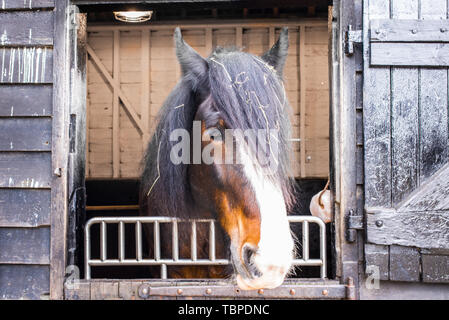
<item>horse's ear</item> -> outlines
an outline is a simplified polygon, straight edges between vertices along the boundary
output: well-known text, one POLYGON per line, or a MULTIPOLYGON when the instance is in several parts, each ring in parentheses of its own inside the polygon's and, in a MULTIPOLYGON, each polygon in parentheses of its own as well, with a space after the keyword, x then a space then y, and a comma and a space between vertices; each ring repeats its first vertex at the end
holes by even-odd
POLYGON ((272 48, 262 55, 262 59, 270 65, 274 67, 279 75, 282 77, 282 74, 288 52, 289 43, 288 38, 288 28, 284 26, 281 30, 280 35, 278 41, 274 44, 272 48))
POLYGON ((180 64, 183 76, 186 76, 194 78, 191 80, 198 79, 205 75, 208 67, 206 60, 203 58, 191 47, 183 40, 180 28, 178 26, 175 30, 174 37, 177 57, 180 64))

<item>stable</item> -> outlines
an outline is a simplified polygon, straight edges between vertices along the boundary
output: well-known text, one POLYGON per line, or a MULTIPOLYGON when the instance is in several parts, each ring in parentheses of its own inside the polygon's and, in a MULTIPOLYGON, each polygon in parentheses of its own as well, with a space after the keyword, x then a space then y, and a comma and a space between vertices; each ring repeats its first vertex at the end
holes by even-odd
MULTIPOLYGON (((36 0, 3 2, 0 13, 0 298, 107 299, 151 299, 184 297, 246 298, 335 299, 398 298, 448 298, 449 274, 449 167, 448 66, 446 45, 449 40, 448 1, 389 0, 361 1, 262 1, 252 4, 248 1, 198 1, 187 5, 179 1, 133 1, 36 0), (168 279, 165 272, 177 259, 145 259, 139 256, 142 235, 139 228, 142 223, 167 224, 175 231, 174 220, 137 219, 139 178, 143 153, 153 132, 159 108, 182 74, 174 54, 173 31, 179 26, 187 42, 205 58, 216 46, 235 46, 258 56, 272 46, 284 26, 289 27, 290 45, 284 75, 284 83, 292 113, 293 136, 292 143, 293 175, 300 189, 298 206, 290 215, 290 224, 299 237, 303 250, 297 258, 298 273, 276 289, 244 292, 225 279, 168 279), (327 226, 309 216, 308 205, 312 196, 324 187, 329 177, 334 219, 327 226), (113 12, 131 10, 152 10, 153 18, 140 24, 117 22, 113 12), (160 268, 160 278, 150 280, 145 273, 149 265, 160 268)), ((227 260, 208 257, 211 262, 225 264, 227 260)), ((213 235, 214 221, 206 221, 213 235)), ((196 255, 185 263, 195 265, 196 255)))

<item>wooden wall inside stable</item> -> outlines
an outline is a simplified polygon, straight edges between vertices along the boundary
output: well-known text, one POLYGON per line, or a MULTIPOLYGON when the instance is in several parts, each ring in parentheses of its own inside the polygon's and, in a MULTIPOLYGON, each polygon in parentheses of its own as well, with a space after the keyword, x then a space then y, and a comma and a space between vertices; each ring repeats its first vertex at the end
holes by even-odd
POLYGON ((38 299, 47 296, 50 290, 51 232, 52 144, 53 86, 54 34, 55 4, 53 0, 9 0, 0 2, 0 299, 38 299))
MULTIPOLYGON (((96 26, 88 27, 89 58, 88 65, 88 104, 87 160, 86 173, 88 178, 137 178, 140 173, 140 161, 155 122, 156 116, 165 99, 180 78, 180 70, 175 55, 173 43, 173 33, 175 26, 154 26, 128 27, 96 26)), ((293 138, 302 140, 293 142, 294 175, 298 177, 328 177, 329 162, 328 33, 327 21, 318 20, 309 22, 288 23, 290 40, 289 54, 284 72, 285 78, 285 87, 292 110, 293 138)), ((277 38, 282 23, 262 23, 247 22, 238 24, 202 25, 191 25, 182 27, 183 36, 188 43, 205 58, 215 46, 237 46, 246 51, 259 55, 268 50, 277 38)))

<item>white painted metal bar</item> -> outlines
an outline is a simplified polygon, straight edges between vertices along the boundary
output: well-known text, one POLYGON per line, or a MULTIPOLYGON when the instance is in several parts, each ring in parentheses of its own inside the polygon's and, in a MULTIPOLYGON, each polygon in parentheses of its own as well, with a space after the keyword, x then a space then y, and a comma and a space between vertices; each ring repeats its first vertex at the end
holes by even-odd
POLYGON ((191 259, 194 261, 198 260, 197 259, 197 236, 196 225, 196 221, 192 221, 191 228, 191 259))
POLYGON ((107 258, 107 246, 106 248, 107 242, 107 226, 105 221, 103 221, 101 222, 100 235, 101 240, 100 247, 100 256, 102 261, 105 261, 107 258))
POLYGON ((156 261, 160 260, 160 237, 159 232, 160 230, 159 225, 159 221, 154 221, 154 258, 156 261))
POLYGON ((215 261, 216 257, 215 242, 215 222, 213 221, 211 221, 209 225, 209 256, 210 260, 215 261))
POLYGON ((302 244, 303 254, 303 258, 305 261, 309 260, 309 225, 307 221, 304 221, 302 224, 302 244))
POLYGON ((118 237, 119 253, 119 260, 122 261, 125 259, 125 229, 124 222, 122 221, 120 222, 119 223, 118 237))
MULTIPOLYGON (((161 279, 167 279, 167 266, 196 265, 212 266, 213 265, 227 265, 231 262, 227 259, 216 259, 215 230, 215 220, 211 219, 181 220, 170 217, 99 217, 88 220, 85 229, 85 273, 86 279, 91 279, 91 266, 135 266, 140 265, 161 267, 161 279), (192 230, 191 239, 191 248, 192 250, 190 259, 179 259, 179 242, 178 223, 181 221, 191 223, 192 230), (197 232, 196 227, 197 223, 209 223, 209 255, 208 259, 198 259, 197 254, 197 232), (143 259, 142 254, 142 223, 153 223, 154 231, 154 249, 155 253, 153 259, 143 259), (107 224, 118 224, 119 228, 119 259, 107 259, 107 224), (173 250, 171 258, 161 258, 161 251, 160 223, 172 223, 172 230, 173 250), (125 237, 124 223, 135 223, 136 233, 136 259, 126 259, 126 249, 124 245, 125 237), (92 259, 91 254, 91 226, 100 224, 100 259, 92 259)), ((288 216, 289 223, 302 223, 303 231, 302 243, 303 249, 303 255, 302 259, 294 259, 292 264, 296 266, 315 266, 320 267, 321 278, 326 278, 326 249, 325 224, 321 219, 310 216, 288 216), (320 239, 320 259, 310 259, 309 251, 310 247, 309 230, 309 223, 313 223, 319 225, 320 239)))
POLYGON ((178 261, 179 257, 179 249, 178 230, 178 223, 177 221, 173 221, 172 228, 172 252, 173 260, 178 261))
POLYGON ((136 221, 135 229, 136 239, 136 259, 137 261, 141 261, 142 259, 142 226, 140 221, 136 221))

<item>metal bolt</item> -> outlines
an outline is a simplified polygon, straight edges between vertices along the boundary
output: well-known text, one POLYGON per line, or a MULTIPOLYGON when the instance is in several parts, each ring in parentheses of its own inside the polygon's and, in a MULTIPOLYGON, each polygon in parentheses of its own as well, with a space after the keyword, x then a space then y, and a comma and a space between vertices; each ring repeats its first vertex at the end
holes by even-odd
POLYGON ((290 295, 295 295, 296 292, 295 289, 290 289, 290 295))
POLYGON ((264 294, 264 290, 263 289, 259 289, 258 292, 259 294, 263 295, 264 294))
POLYGON ((410 31, 414 34, 415 34, 419 31, 417 29, 413 29, 410 31))
POLYGON ((381 220, 377 220, 375 223, 376 226, 380 228, 381 227, 383 226, 383 221, 381 220))
POLYGON ((207 289, 206 290, 206 294, 211 294, 212 292, 213 291, 209 288, 207 289))
POLYGON ((445 28, 440 28, 440 31, 443 33, 447 31, 447 29, 445 28))
POLYGON ((149 297, 150 293, 150 288, 146 285, 141 285, 138 290, 138 294, 140 298, 145 299, 149 297))
POLYGON ((380 34, 380 30, 378 29, 376 29, 375 32, 376 34, 380 34))
POLYGON ((325 296, 329 295, 328 294, 328 289, 327 291, 326 289, 322 291, 322 295, 325 296))
POLYGON ((178 289, 177 292, 178 295, 180 295, 184 292, 183 291, 182 289, 178 289))

